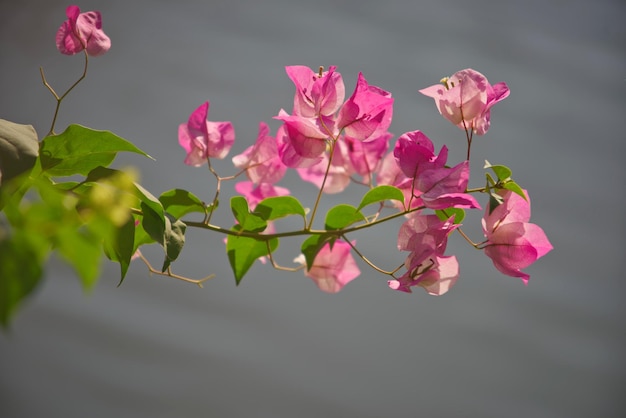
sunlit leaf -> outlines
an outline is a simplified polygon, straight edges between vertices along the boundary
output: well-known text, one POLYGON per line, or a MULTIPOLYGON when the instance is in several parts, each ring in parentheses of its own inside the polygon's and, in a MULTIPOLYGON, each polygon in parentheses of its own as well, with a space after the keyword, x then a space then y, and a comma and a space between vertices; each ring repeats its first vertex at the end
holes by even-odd
POLYGON ((163 193, 159 198, 159 200, 163 206, 166 212, 173 216, 174 218, 179 219, 186 214, 195 212, 206 213, 205 206, 203 202, 200 199, 190 192, 182 189, 173 189, 163 193))
POLYGON ((327 213, 325 221, 326 229, 332 230, 336 230, 345 228, 353 223, 366 220, 365 218, 359 210, 353 206, 345 204, 340 204, 330 209, 327 213))
POLYGON ((491 168, 494 173, 497 177, 499 181, 505 181, 511 178, 512 173, 511 169, 506 166, 502 165, 492 165, 487 161, 485 161, 484 169, 488 169, 486 168, 491 168))
POLYGON ((360 210, 364 207, 371 204, 376 203, 382 202, 388 200, 395 200, 404 203, 404 196, 401 191, 397 188, 393 186, 387 185, 380 185, 368 191, 364 196, 360 204, 357 209, 360 210))
POLYGON ((150 156, 128 141, 108 131, 99 131, 74 124, 70 126, 61 134, 48 136, 43 139, 40 148, 40 157, 42 170, 51 176, 68 176, 76 174, 87 175, 90 171, 99 166, 106 167, 113 161, 117 153, 122 151, 136 153, 148 157, 150 156))
MULTIPOLYGON (((234 274, 237 286, 244 276, 256 260, 261 257, 268 255, 268 243, 263 240, 257 240, 253 238, 239 236, 233 235, 229 235, 227 239, 226 250, 231 267, 234 274)), ((272 253, 278 246, 278 239, 274 238, 269 240, 269 246, 272 253)), ((235 225, 232 230, 239 231, 241 230, 239 225, 235 225)))
POLYGON ((255 207, 254 213, 258 215, 264 220, 269 221, 292 215, 299 215, 304 219, 306 215, 305 211, 300 202, 295 198, 291 196, 279 196, 275 197, 270 197, 263 200, 255 207))
POLYGON ((522 187, 517 184, 517 183, 513 181, 510 181, 505 183, 503 187, 506 189, 511 191, 517 194, 526 200, 526 196, 522 187))
POLYGON ((264 219, 254 213, 250 213, 247 201, 243 196, 235 196, 231 198, 231 210, 241 229, 248 232, 261 232, 266 229, 267 223, 264 219))

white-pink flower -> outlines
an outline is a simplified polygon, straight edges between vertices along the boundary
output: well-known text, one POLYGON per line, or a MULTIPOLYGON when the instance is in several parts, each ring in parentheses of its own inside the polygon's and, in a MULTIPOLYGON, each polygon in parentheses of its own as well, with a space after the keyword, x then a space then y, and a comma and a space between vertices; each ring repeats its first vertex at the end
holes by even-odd
POLYGON ((460 128, 470 130, 479 135, 485 134, 490 127, 490 111, 491 107, 508 96, 510 92, 508 87, 503 81, 492 86, 484 75, 472 69, 465 69, 457 72, 449 78, 444 78, 441 83, 422 89, 420 93, 433 98, 441 115, 460 128))

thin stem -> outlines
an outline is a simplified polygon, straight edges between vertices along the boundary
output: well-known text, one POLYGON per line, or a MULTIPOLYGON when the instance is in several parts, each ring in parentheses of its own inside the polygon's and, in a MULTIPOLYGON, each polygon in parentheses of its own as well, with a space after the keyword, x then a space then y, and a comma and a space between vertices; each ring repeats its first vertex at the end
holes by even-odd
POLYGON ((266 241, 266 243, 268 251, 268 257, 273 268, 277 270, 292 272, 295 272, 301 270, 305 267, 305 265, 301 265, 297 267, 286 267, 278 265, 275 261, 273 257, 269 241, 266 241))
POLYGON ((374 226, 422 209, 425 207, 421 206, 412 209, 386 216, 371 222, 344 229, 332 230, 334 231, 307 229, 270 234, 261 234, 253 232, 243 231, 236 231, 203 222, 183 221, 188 227, 193 227, 210 230, 228 235, 253 238, 260 240, 269 240, 275 238, 279 238, 306 235, 332 235, 339 236, 374 226))
POLYGON ((331 142, 329 154, 329 160, 326 169, 324 177, 317 196, 315 202, 313 209, 311 213, 311 217, 308 225, 306 229, 310 229, 312 227, 315 217, 323 192, 328 176, 332 162, 334 154, 336 142, 334 138, 331 142))
POLYGON ((372 268, 382 274, 388 275, 392 276, 395 272, 399 270, 400 267, 394 270, 390 271, 386 271, 382 269, 377 266, 361 253, 346 237, 342 235, 343 240, 348 243, 354 252, 366 263, 372 268))
POLYGON ((56 101, 56 105, 54 114, 50 129, 47 135, 55 135, 54 129, 62 100, 86 77, 87 73, 89 60, 87 51, 84 48, 83 50, 85 58, 85 63, 83 72, 79 79, 74 82, 60 97, 47 81, 42 67, 40 67, 40 72, 43 84, 51 93, 54 97, 56 101))
POLYGON ((211 274, 201 279, 193 279, 182 276, 172 273, 171 268, 167 268, 166 272, 162 272, 158 270, 153 268, 149 261, 142 255, 144 254, 139 253, 139 258, 144 262, 148 269, 150 273, 158 275, 172 278, 183 281, 188 283, 195 284, 201 288, 203 287, 203 283, 215 277, 215 274, 211 274))

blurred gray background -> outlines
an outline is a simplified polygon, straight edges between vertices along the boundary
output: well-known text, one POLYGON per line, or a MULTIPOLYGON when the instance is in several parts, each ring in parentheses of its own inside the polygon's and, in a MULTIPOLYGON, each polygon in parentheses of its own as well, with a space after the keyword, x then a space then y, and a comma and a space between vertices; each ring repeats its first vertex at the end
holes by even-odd
MULTIPOLYGON (((288 274, 257 264, 236 289, 220 237, 190 229, 187 246, 175 268, 179 273, 198 278, 213 272, 218 277, 202 288, 149 274, 142 263, 133 263, 125 283, 118 289, 118 266, 106 262, 101 281, 91 293, 83 292, 72 270, 53 257, 44 283, 18 314, 9 333, 0 334, 0 416, 7 417, 417 417, 620 417, 626 414, 624 226, 626 61, 626 7, 622 0, 380 1, 82 1, 81 10, 100 10, 113 45, 108 55, 92 59, 88 76, 61 107, 58 131, 73 122, 116 132, 156 157, 157 163, 134 156, 121 156, 118 166, 139 167, 144 185, 155 194, 179 186, 210 200, 215 186, 207 171, 183 165, 184 152, 177 143, 177 128, 202 101, 211 100, 210 120, 233 120, 238 140, 228 160, 217 166, 224 175, 231 173, 229 160, 255 141, 259 121, 268 121, 274 133, 279 124, 271 119, 281 108, 292 109, 293 85, 284 72, 284 65, 338 66, 350 95, 360 70, 370 82, 392 92, 395 98, 393 134, 421 129, 440 147, 444 142, 452 149, 450 162, 457 163, 464 153, 463 134, 437 114, 433 101, 416 91, 468 66, 483 72, 491 82, 506 81, 513 93, 493 110, 491 131, 474 141, 473 185, 481 185, 483 159, 511 166, 516 180, 530 191, 534 222, 542 226, 556 249, 530 268, 530 285, 500 274, 485 257, 454 236, 447 251, 460 259, 461 279, 448 295, 433 298, 419 289, 411 296, 388 290, 385 279, 361 263, 362 275, 337 295, 324 294, 300 273, 288 274)), ((55 50, 54 36, 65 16, 65 1, 0 1, 0 118, 34 125, 41 136, 47 132, 54 108, 53 98, 41 85, 38 66, 43 66, 51 83, 61 92, 82 73, 82 56, 64 57, 55 50)), ((397 225, 354 236, 363 252, 388 269, 403 259, 395 250, 397 225)), ((305 200, 316 190, 293 179, 280 183, 305 200)), ((280 262, 288 265, 300 243, 283 242, 280 262)), ((215 222, 227 226, 233 223, 225 204, 215 222)), ((355 203, 363 191, 357 188, 341 198, 355 203)), ((161 261, 158 247, 146 251, 157 266, 161 261)), ((466 229, 477 240, 481 231, 477 222, 466 229)), ((326 207, 341 201, 336 196, 326 199, 326 207)))

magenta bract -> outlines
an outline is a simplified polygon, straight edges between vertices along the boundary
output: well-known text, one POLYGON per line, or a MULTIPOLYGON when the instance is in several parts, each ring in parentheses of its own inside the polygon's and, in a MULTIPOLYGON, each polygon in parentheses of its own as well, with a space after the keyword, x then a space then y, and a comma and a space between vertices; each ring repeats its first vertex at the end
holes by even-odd
POLYGON ((92 11, 81 13, 79 7, 72 5, 67 7, 66 14, 68 19, 60 27, 56 35, 56 44, 59 51, 64 54, 69 55, 73 55, 86 49, 87 53, 92 56, 98 56, 107 52, 111 46, 111 42, 109 38, 102 29, 101 15, 99 11, 92 11))
POLYGON ((198 107, 190 116, 187 123, 179 125, 178 136, 179 144, 186 150, 187 156, 184 162, 189 165, 196 166, 200 166, 210 158, 222 159, 227 155, 235 140, 235 133, 231 122, 213 122, 207 121, 209 106, 208 101, 198 107))

